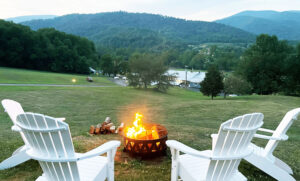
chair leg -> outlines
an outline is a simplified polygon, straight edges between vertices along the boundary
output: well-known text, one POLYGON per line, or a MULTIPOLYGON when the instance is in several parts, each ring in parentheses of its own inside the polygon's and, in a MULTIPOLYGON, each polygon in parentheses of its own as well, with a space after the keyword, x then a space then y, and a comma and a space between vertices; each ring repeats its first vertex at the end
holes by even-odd
POLYGON ((108 168, 107 179, 109 181, 114 181, 114 158, 116 153, 116 149, 117 148, 113 149, 108 152, 107 153, 108 161, 107 170, 108 168))
POLYGON ((171 181, 178 181, 178 163, 179 151, 173 148, 171 148, 172 160, 171 176, 171 181))
POLYGON ((245 160, 246 160, 269 175, 274 178, 280 181, 295 181, 295 180, 290 174, 273 163, 263 157, 258 156, 254 154, 251 154, 251 155, 245 158, 245 160))

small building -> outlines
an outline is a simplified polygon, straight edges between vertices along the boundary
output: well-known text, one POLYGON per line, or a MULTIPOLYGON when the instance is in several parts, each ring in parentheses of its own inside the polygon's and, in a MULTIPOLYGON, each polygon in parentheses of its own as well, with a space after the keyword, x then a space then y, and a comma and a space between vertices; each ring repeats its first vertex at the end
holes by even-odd
POLYGON ((167 74, 172 76, 173 77, 173 81, 170 82, 172 83, 170 84, 179 86, 180 85, 185 84, 186 78, 187 80, 187 85, 189 85, 189 87, 200 88, 200 82, 202 82, 204 80, 205 76, 205 72, 195 72, 189 71, 185 72, 185 71, 172 70, 168 70, 167 74))

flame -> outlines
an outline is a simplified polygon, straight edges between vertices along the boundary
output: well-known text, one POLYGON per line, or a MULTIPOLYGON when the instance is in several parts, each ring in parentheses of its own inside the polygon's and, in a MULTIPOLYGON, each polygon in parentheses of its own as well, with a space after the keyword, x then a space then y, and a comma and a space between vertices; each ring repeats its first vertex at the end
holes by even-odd
POLYGON ((143 115, 139 113, 136 113, 135 115, 135 119, 132 127, 127 127, 125 133, 126 133, 126 137, 134 139, 146 139, 144 140, 153 139, 158 139, 159 137, 158 133, 157 132, 156 126, 152 126, 150 130, 148 130, 144 127, 142 123, 142 119, 143 115))

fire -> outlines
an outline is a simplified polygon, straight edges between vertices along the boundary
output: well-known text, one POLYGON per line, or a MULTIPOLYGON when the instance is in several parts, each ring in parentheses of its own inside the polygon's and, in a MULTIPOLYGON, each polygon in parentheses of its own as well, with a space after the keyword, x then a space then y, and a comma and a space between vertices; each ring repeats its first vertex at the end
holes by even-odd
POLYGON ((159 139, 159 137, 156 126, 153 126, 149 129, 146 128, 142 123, 142 119, 143 115, 139 113, 136 113, 135 115, 135 119, 132 127, 127 126, 125 130, 126 136, 127 137, 133 139, 141 139, 145 140, 154 139, 159 139))

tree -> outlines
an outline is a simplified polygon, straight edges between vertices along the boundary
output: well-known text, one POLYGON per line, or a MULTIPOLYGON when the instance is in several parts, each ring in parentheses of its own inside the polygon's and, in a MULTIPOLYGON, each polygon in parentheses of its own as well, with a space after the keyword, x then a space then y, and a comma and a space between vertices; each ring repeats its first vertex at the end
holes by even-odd
POLYGON ((223 78, 221 73, 216 65, 212 65, 209 67, 204 79, 200 84, 200 90, 203 94, 207 96, 211 96, 211 99, 216 96, 222 91, 224 86, 223 83, 223 78))
POLYGON ((271 36, 263 34, 256 38, 256 43, 246 50, 237 71, 249 82, 252 84, 254 92, 260 94, 269 94, 279 92, 283 84, 282 76, 284 75, 284 63, 293 49, 284 41, 279 41, 276 36, 271 36))
POLYGON ((300 95, 300 70, 299 72, 300 64, 300 44, 298 44, 297 48, 296 53, 287 58, 284 64, 284 68, 285 76, 282 78, 284 82, 284 84, 282 88, 283 92, 289 95, 300 95))
POLYGON ((112 58, 109 54, 106 54, 102 56, 100 60, 100 67, 102 70, 103 75, 108 74, 108 76, 109 76, 114 73, 114 66, 112 58))
POLYGON ((242 95, 251 93, 251 88, 252 90, 251 84, 249 83, 245 80, 240 77, 232 75, 230 75, 224 79, 224 98, 226 98, 226 94, 235 94, 242 95))
POLYGON ((127 76, 129 81, 129 85, 135 87, 142 87, 147 88, 152 85, 155 85, 156 89, 162 91, 166 91, 170 85, 170 80, 168 75, 166 75, 166 71, 168 70, 168 67, 164 65, 164 62, 160 56, 156 56, 152 54, 134 54, 131 58, 130 56, 129 64, 129 68, 130 72, 127 76))

